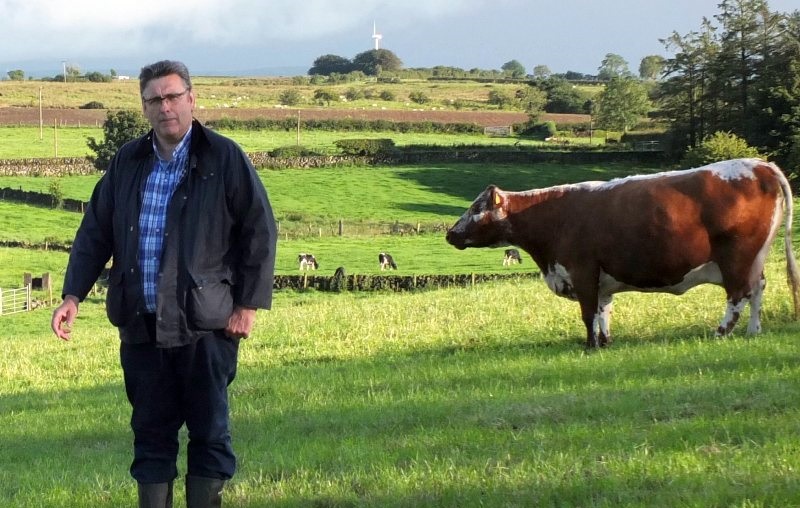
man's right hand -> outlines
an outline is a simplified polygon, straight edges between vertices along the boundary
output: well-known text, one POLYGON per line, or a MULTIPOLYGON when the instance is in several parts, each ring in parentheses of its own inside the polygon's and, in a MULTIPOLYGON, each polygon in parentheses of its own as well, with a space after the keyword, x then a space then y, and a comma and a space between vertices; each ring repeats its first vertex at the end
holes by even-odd
POLYGON ((66 341, 70 340, 70 332, 75 319, 78 313, 79 299, 72 295, 66 295, 61 305, 54 310, 51 322, 51 327, 56 336, 61 339, 66 341))

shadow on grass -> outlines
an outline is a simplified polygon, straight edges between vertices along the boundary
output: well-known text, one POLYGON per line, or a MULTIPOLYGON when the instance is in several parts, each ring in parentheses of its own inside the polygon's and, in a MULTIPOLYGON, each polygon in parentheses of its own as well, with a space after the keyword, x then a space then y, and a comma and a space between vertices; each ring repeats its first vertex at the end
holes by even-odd
POLYGON ((644 168, 638 165, 626 164, 586 165, 564 165, 552 163, 538 163, 529 165, 496 164, 459 164, 439 165, 435 167, 425 167, 421 166, 398 173, 398 178, 410 179, 436 192, 471 201, 490 184, 494 184, 506 190, 518 191, 589 180, 608 180, 644 171, 652 172, 652 168, 644 168), (453 184, 454 180, 458 182, 457 186, 453 184))

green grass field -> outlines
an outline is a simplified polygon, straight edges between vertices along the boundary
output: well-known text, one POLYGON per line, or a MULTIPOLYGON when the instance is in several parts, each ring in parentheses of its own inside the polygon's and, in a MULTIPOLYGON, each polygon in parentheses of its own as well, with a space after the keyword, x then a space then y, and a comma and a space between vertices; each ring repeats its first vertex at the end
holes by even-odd
MULTIPOLYGON (((578 304, 554 296, 537 277, 465 288, 401 293, 277 292, 273 310, 259 313, 254 334, 241 344, 239 372, 231 390, 234 445, 239 456, 239 471, 226 492, 226 506, 258 507, 741 507, 800 506, 800 323, 792 319, 782 253, 775 247, 769 258, 762 320, 765 333, 756 338, 743 336, 747 310, 732 338, 714 339, 713 332, 724 311, 724 294, 718 287, 700 286, 681 296, 627 293, 616 296, 613 347, 586 354, 578 304)), ((127 472, 132 447, 115 330, 107 323, 102 298, 92 296, 84 302, 70 342, 59 342, 49 330, 49 309, 0 317, 0 458, 0 507, 134 507, 137 491, 127 472)), ((534 272, 532 261, 504 269, 498 249, 456 250, 444 243, 442 231, 415 235, 363 234, 347 236, 350 223, 451 223, 489 182, 515 190, 590 179, 603 179, 658 169, 640 166, 446 165, 393 168, 343 168, 315 171, 282 170, 260 172, 285 232, 290 221, 309 231, 278 240, 278 273, 297 273, 296 252, 311 251, 319 256, 323 275, 342 265, 351 273, 378 273, 376 254, 382 249, 394 253, 402 273, 534 272), (333 223, 344 218, 346 235, 316 234, 322 223, 333 223)), ((0 202, 0 239, 69 239, 76 229, 79 214, 0 202)), ((0 287, 19 286, 23 272, 52 272, 59 294, 67 254, 52 251, 0 248, 0 287)), ((94 176, 61 179, 66 197, 88 197, 94 176)), ((48 189, 48 178, 0 179, 0 186, 48 189)), ((182 489, 177 489, 176 507, 183 503, 182 489)))
MULTIPOLYGON (((96 155, 87 146, 87 137, 93 137, 98 140, 102 140, 104 135, 101 127, 61 127, 56 130, 51 126, 40 129, 36 127, 17 126, 13 127, 0 126, 0 159, 38 158, 49 157, 83 157, 96 155)), ((398 147, 416 145, 456 147, 467 145, 493 146, 506 147, 513 145, 525 147, 547 145, 543 141, 523 138, 515 136, 502 138, 481 135, 458 134, 450 135, 419 133, 373 132, 337 132, 312 130, 300 132, 299 144, 322 154, 337 154, 341 152, 334 142, 345 139, 358 139, 391 138, 398 147)), ((247 152, 267 152, 280 147, 294 146, 298 144, 298 132, 286 131, 256 131, 219 129, 219 132, 235 140, 247 152)), ((590 144, 589 138, 571 138, 570 144, 590 144)), ((601 144, 604 138, 596 136, 593 140, 593 144, 601 144)))
MULTIPOLYGON (((710 333, 721 314, 723 295, 716 287, 698 288, 683 296, 625 294, 617 298, 614 347, 587 355, 583 351, 577 304, 553 296, 540 281, 492 284, 472 288, 404 294, 277 294, 273 311, 259 313, 256 331, 241 347, 239 375, 232 386, 233 435, 240 469, 227 491, 227 505, 245 507, 368 506, 372 507, 587 506, 796 506, 800 501, 800 422, 798 376, 800 372, 800 325, 789 320, 789 302, 778 259, 770 261, 764 320, 766 333, 758 338, 713 339, 710 333)), ((136 488, 127 475, 131 440, 114 330, 106 323, 100 300, 84 302, 72 342, 62 344, 48 332, 48 311, 3 317, 0 383, 4 411, 0 412, 0 505, 20 507, 134 506, 136 488)))

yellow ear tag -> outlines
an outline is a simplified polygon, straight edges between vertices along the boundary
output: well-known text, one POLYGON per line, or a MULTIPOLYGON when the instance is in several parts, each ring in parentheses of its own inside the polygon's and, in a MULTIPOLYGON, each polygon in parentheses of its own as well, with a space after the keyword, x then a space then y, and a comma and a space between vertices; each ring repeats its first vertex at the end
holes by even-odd
POLYGON ((501 204, 501 199, 499 195, 500 194, 495 193, 494 198, 494 204, 497 206, 501 204))

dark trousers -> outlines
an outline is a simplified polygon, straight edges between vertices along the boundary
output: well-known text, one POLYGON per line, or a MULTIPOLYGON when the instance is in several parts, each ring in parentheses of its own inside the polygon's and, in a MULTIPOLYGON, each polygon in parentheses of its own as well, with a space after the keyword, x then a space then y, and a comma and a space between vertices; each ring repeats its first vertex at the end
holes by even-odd
POLYGON ((154 342, 142 344, 121 344, 120 355, 128 400, 132 406, 131 426, 134 434, 134 459, 130 468, 131 475, 140 483, 159 483, 172 481, 177 477, 178 433, 184 422, 188 430, 187 471, 189 475, 229 480, 235 472, 236 462, 230 439, 227 387, 235 378, 238 352, 238 341, 228 338, 221 332, 212 332, 190 345, 172 348, 157 348, 154 342))

